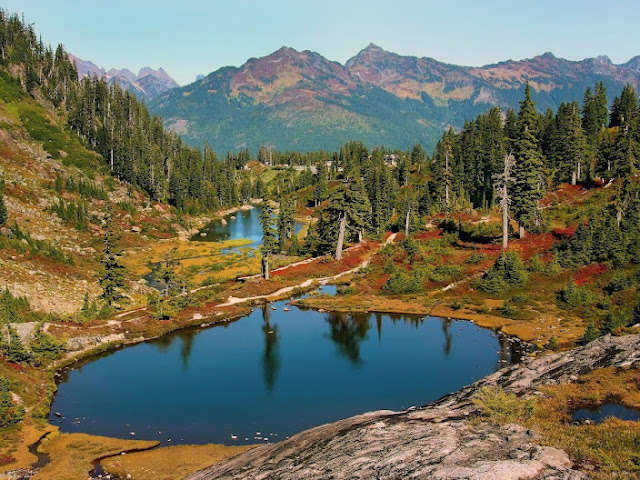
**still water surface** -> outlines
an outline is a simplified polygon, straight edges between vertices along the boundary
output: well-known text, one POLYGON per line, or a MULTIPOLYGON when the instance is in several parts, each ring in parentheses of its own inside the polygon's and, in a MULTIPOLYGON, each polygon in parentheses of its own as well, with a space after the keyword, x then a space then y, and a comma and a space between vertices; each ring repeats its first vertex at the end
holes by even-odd
POLYGON ((603 421, 607 418, 612 417, 622 420, 633 421, 640 421, 640 410, 627 407, 619 404, 611 403, 606 403, 598 407, 579 409, 572 414, 572 418, 574 421, 585 420, 590 420, 597 423, 603 421))
POLYGON ((256 308, 250 315, 230 324, 204 329, 182 331, 160 339, 117 350, 69 371, 63 376, 52 407, 50 421, 66 432, 82 432, 117 437, 129 437, 132 431, 136 438, 161 440, 164 444, 211 443, 240 444, 279 440, 310 427, 368 411, 380 409, 401 409, 425 404, 476 380, 517 359, 519 354, 507 339, 469 322, 435 318, 374 314, 353 316, 306 311, 293 307, 286 313, 286 301, 256 308), (54 416, 57 411, 65 418, 54 416))
MULTIPOLYGON (((257 206, 251 209, 238 211, 227 215, 223 217, 224 222, 220 219, 214 219, 196 234, 191 239, 195 241, 220 242, 242 238, 251 240, 252 242, 249 246, 252 248, 258 248, 262 243, 262 236, 263 234, 260 222, 261 207, 257 206)), ((294 222, 294 230, 299 233, 303 225, 301 222, 294 222)))

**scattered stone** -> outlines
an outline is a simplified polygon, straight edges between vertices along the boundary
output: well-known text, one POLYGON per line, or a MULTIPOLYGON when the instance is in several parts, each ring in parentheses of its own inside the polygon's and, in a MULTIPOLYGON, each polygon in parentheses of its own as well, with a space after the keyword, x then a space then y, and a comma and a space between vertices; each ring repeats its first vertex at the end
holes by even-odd
POLYGON ((140 229, 142 228, 138 226, 134 226, 130 228, 133 233, 140 233, 142 229, 140 229))

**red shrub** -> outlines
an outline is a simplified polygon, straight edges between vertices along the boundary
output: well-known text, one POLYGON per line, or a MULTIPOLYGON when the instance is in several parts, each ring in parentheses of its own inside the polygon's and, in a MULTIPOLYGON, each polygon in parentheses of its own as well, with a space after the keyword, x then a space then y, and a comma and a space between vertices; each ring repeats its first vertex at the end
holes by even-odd
POLYGON ((579 285, 593 283, 595 279, 595 277, 607 271, 607 266, 603 263, 598 263, 583 267, 578 270, 573 274, 573 278, 576 284, 579 285))

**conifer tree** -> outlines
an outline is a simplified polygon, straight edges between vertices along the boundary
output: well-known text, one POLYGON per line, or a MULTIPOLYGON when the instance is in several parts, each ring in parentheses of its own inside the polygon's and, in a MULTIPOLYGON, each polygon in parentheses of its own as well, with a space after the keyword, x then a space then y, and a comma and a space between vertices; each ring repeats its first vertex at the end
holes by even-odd
POLYGON ((342 250, 348 227, 351 233, 358 234, 358 239, 362 241, 362 235, 365 229, 369 225, 371 216, 371 207, 362 181, 360 177, 359 169, 354 167, 349 174, 349 180, 344 183, 332 194, 327 211, 329 218, 320 225, 325 227, 320 230, 320 236, 329 239, 335 239, 336 243, 335 250, 335 259, 342 259, 342 250))
POLYGON ((511 196, 513 216, 520 226, 520 238, 524 237, 526 229, 531 228, 538 220, 538 203, 543 193, 543 162, 538 139, 538 118, 532 98, 529 83, 525 90, 525 98, 520 104, 520 110, 518 116, 518 136, 515 142, 515 164, 513 192, 511 196))
POLYGON ((117 244, 118 239, 114 231, 111 218, 108 216, 105 225, 105 233, 103 241, 104 247, 101 263, 100 280, 99 280, 102 291, 100 298, 104 301, 107 308, 109 308, 117 301, 122 298, 122 291, 125 285, 124 268, 119 259, 119 250, 117 244))
POLYGON ((266 199, 263 201, 262 210, 260 216, 260 220, 263 232, 262 243, 260 250, 262 254, 262 259, 261 266, 263 278, 268 280, 270 277, 270 270, 269 265, 270 259, 270 255, 277 252, 278 246, 278 241, 276 235, 276 231, 273 225, 274 221, 273 214, 273 210, 266 199))
POLYGON ((316 167, 315 182, 314 199, 314 203, 316 207, 327 198, 328 192, 328 187, 327 170, 324 162, 319 162, 316 167))
POLYGON ((590 146, 594 153, 597 149, 600 136, 604 127, 606 127, 609 113, 607 103, 606 88, 602 82, 597 82, 594 95, 589 87, 585 93, 582 112, 582 126, 590 146))
POLYGON ((574 185, 585 177, 590 178, 591 171, 586 139, 582 127, 582 121, 580 117, 577 103, 573 102, 569 104, 563 104, 559 107, 555 121, 551 148, 549 154, 556 177, 559 182, 570 182, 574 185))
POLYGON ((286 240, 290 239, 293 231, 294 219, 294 207, 292 198, 289 196, 285 198, 281 197, 277 224, 278 226, 278 241, 279 251, 282 252, 285 250, 286 240))

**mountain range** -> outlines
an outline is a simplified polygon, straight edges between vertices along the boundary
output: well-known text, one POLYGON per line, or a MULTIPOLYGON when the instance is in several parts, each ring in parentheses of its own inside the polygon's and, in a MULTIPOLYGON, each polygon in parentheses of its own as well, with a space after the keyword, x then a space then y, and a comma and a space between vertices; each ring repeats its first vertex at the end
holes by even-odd
POLYGON ((181 86, 162 68, 155 70, 148 67, 143 68, 136 74, 127 69, 117 69, 113 68, 107 71, 90 61, 84 60, 69 53, 70 60, 75 64, 80 79, 86 76, 97 76, 106 80, 109 85, 116 83, 126 90, 136 95, 138 99, 149 101, 161 94, 169 90, 181 86))
POLYGON ((148 103, 152 113, 163 116, 166 126, 181 134, 188 143, 201 147, 206 140, 216 151, 226 152, 248 147, 254 152, 262 145, 269 145, 279 150, 302 150, 337 149, 343 141, 358 139, 370 146, 381 145, 393 148, 407 148, 419 142, 428 149, 432 148, 447 127, 461 128, 465 122, 495 106, 518 108, 527 81, 531 84, 538 109, 557 108, 560 103, 574 100, 582 102, 586 89, 601 81, 607 86, 610 101, 627 82, 637 87, 640 77, 640 55, 621 65, 613 64, 606 55, 575 62, 559 58, 550 53, 519 61, 511 60, 481 67, 456 66, 425 57, 401 56, 371 44, 343 65, 325 58, 317 53, 284 47, 265 57, 251 59, 239 67, 224 67, 189 85, 164 92, 148 103))

